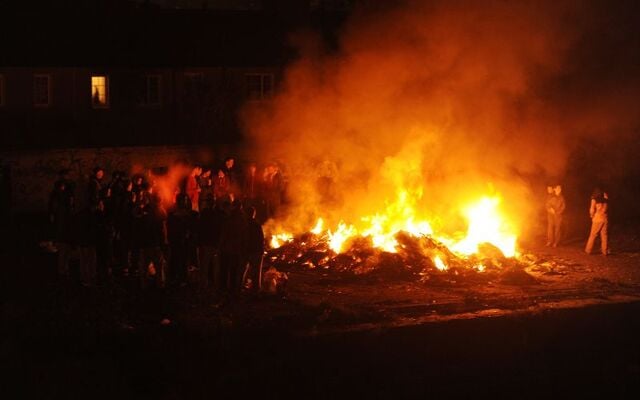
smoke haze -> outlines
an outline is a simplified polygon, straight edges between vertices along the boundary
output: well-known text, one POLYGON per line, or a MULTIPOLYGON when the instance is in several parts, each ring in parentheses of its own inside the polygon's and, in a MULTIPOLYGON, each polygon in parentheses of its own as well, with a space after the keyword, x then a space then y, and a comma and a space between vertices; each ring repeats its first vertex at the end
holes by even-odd
POLYGON ((503 195, 505 207, 521 230, 543 194, 533 193, 526 181, 529 176, 562 177, 571 151, 581 140, 607 141, 631 136, 638 131, 640 87, 637 17, 632 3, 616 2, 616 9, 597 1, 409 1, 384 10, 358 10, 343 31, 338 51, 327 51, 318 38, 308 33, 295 36, 301 57, 288 69, 280 91, 272 103, 248 106, 243 115, 247 131, 266 157, 282 160, 290 171, 290 192, 295 206, 287 224, 309 226, 309 219, 324 214, 335 221, 375 213, 396 197, 400 187, 409 191, 424 216, 446 228, 458 224, 459 207, 475 197, 497 191, 503 195), (318 177, 330 176, 334 183, 329 199, 318 190, 318 177))

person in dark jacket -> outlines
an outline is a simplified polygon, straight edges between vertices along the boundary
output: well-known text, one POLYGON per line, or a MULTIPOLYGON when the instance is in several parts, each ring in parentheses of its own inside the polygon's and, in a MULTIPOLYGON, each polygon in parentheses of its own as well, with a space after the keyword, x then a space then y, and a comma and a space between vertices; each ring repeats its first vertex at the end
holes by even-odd
POLYGON ((195 215, 191 208, 192 202, 188 195, 180 192, 177 196, 174 210, 169 213, 167 224, 167 231, 170 254, 169 269, 169 277, 172 284, 182 285, 186 284, 187 278, 187 264, 189 260, 189 244, 193 239, 195 231, 195 215))
POLYGON ((144 226, 145 234, 142 243, 138 267, 141 288, 146 288, 151 278, 155 279, 156 287, 163 288, 165 284, 166 270, 166 261, 163 253, 163 249, 167 242, 167 231, 166 227, 167 215, 161 204, 158 197, 152 196, 149 202, 148 210, 144 216, 144 226))
POLYGON ((236 164, 234 157, 228 157, 224 160, 224 164, 221 169, 223 171, 228 183, 228 193, 235 198, 239 197, 241 187, 240 186, 240 175, 238 171, 238 167, 236 164))
POLYGON ((213 181, 212 172, 210 168, 204 168, 202 174, 198 178, 198 184, 201 190, 200 194, 198 198, 199 204, 199 210, 202 210, 205 204, 213 204, 214 196, 214 185, 213 181))
POLYGON ((58 251, 58 273, 60 276, 67 277, 69 273, 69 263, 71 255, 72 245, 74 242, 74 232, 75 228, 73 198, 72 192, 69 191, 66 180, 58 180, 55 184, 55 188, 51 193, 49 201, 49 217, 53 227, 53 232, 55 244, 58 251))
POLYGON ((111 195, 107 202, 107 214, 113 230, 112 251, 112 268, 115 275, 120 275, 124 270, 128 268, 128 255, 130 235, 131 204, 130 182, 121 171, 116 171, 111 182, 109 184, 111 191, 111 195))
POLYGON ((113 227, 112 220, 107 213, 104 201, 100 200, 97 207, 94 211, 93 209, 95 225, 96 245, 95 244, 96 264, 97 282, 100 284, 106 284, 112 272, 113 256, 113 227))
POLYGON ((76 226, 76 237, 75 241, 78 247, 80 260, 80 276, 82 285, 88 287, 93 287, 96 283, 96 247, 98 232, 98 211, 102 206, 100 201, 96 208, 85 208, 75 216, 76 226))
POLYGON ((226 287, 231 295, 235 294, 239 292, 241 281, 245 258, 246 244, 246 232, 247 230, 246 219, 240 202, 237 200, 232 202, 229 208, 229 212, 224 221, 220 245, 222 282, 226 283, 226 287))
POLYGON ((197 233, 199 260, 200 282, 201 287, 205 288, 210 287, 212 280, 219 290, 220 286, 220 270, 219 249, 222 230, 222 226, 224 219, 224 215, 218 206, 214 208, 213 199, 210 201, 203 201, 199 218, 197 222, 197 233))
POLYGON ((89 183, 88 188, 88 204, 90 208, 96 209, 100 201, 104 201, 109 195, 109 191, 103 184, 104 171, 101 167, 96 167, 93 171, 92 177, 89 183))
POLYGON ((250 207, 247 211, 248 220, 247 224, 246 241, 246 249, 247 265, 245 274, 245 279, 243 279, 243 284, 249 287, 252 292, 257 292, 261 289, 262 267, 262 263, 264 252, 264 233, 262 227, 256 218, 256 208, 250 207))

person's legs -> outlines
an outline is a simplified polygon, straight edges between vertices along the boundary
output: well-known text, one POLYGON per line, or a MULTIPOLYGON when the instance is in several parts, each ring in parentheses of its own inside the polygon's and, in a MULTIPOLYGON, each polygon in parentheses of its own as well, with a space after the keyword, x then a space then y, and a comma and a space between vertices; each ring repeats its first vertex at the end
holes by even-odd
POLYGON ((562 221, 562 216, 560 215, 554 215, 554 223, 553 242, 553 246, 556 247, 559 243, 561 237, 562 221))
POLYGON ((607 256, 608 252, 608 221, 605 221, 602 223, 602 227, 600 231, 601 245, 602 254, 607 256))
POLYGON ((592 221, 592 224, 590 234, 585 248, 585 252, 590 254, 593 248, 594 243, 596 238, 602 227, 602 222, 598 221, 592 221))
POLYGON ((546 246, 550 246, 553 242, 554 223, 553 214, 549 213, 547 213, 547 239, 546 246))

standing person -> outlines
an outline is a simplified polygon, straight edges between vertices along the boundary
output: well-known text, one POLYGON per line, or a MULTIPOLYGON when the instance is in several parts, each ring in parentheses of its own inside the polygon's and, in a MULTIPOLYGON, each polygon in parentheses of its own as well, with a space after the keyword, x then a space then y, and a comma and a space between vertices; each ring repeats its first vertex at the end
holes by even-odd
POLYGON ((561 185, 556 185, 553 189, 553 195, 547 200, 547 210, 548 214, 551 218, 551 223, 548 229, 548 239, 547 246, 557 247, 561 237, 561 233, 563 216, 566 206, 564 197, 562 194, 562 190, 561 185))
POLYGON ((69 264, 71 256, 72 245, 74 242, 74 213, 73 196, 67 186, 67 181, 63 180, 59 180, 55 182, 55 187, 50 196, 49 203, 49 215, 50 221, 53 225, 53 233, 55 245, 58 250, 58 274, 62 277, 68 277, 69 273, 69 264))
POLYGON ((223 284, 226 283, 226 287, 231 295, 235 295, 239 292, 243 269, 243 263, 246 259, 246 219, 242 210, 241 204, 237 199, 230 204, 229 212, 224 222, 223 227, 220 244, 221 266, 221 277, 223 284))
POLYGON ((202 173, 202 167, 196 165, 192 170, 190 174, 187 178, 185 185, 185 192, 188 196, 191 201, 191 209, 197 213, 199 205, 199 197, 201 190, 198 181, 199 178, 202 173))
POLYGON ((169 270, 169 277, 172 284, 183 286, 187 284, 187 266, 189 259, 189 243, 193 240, 194 232, 194 222, 195 218, 194 213, 191 209, 192 201, 184 192, 177 195, 175 207, 169 214, 167 222, 167 233, 170 253, 169 270))
MULTIPOLYGON (((262 227, 256 218, 256 209, 253 207, 249 207, 247 211, 248 220, 247 227, 247 243, 246 248, 247 264, 246 277, 250 279, 250 290, 257 293, 261 288, 262 266, 264 251, 264 233, 262 227)), ((248 279, 242 283, 245 284, 249 284, 248 279)))
POLYGON ((266 219, 272 218, 276 215, 280 206, 282 200, 283 180, 282 175, 277 164, 273 163, 266 167, 263 176, 263 183, 266 211, 266 219))
POLYGON ((166 225, 167 215, 161 204, 159 197, 152 196, 149 203, 148 210, 144 217, 145 236, 141 250, 138 267, 141 288, 146 288, 151 277, 155 279, 156 287, 163 288, 165 283, 166 263, 162 250, 167 242, 167 234, 166 225))
POLYGON ((104 171, 101 167, 96 167, 93 171, 92 177, 89 183, 88 188, 88 204, 90 208, 96 209, 99 202, 109 196, 109 192, 107 188, 105 188, 103 184, 104 171))
POLYGON ((554 194, 553 186, 547 186, 547 193, 545 201, 545 209, 547 217, 547 238, 545 246, 549 247, 553 244, 554 222, 554 218, 552 205, 554 194))
POLYGON ((592 194, 589 211, 592 222, 590 233, 585 249, 586 254, 591 254, 596 237, 600 234, 602 255, 607 256, 608 252, 608 195, 597 187, 592 194))
POLYGON ((214 181, 214 198, 217 203, 220 203, 226 201, 233 201, 229 186, 229 182, 225 173, 222 169, 218 169, 216 177, 214 181))
POLYGON ((265 213, 266 214, 262 188, 262 183, 257 173, 257 167, 255 163, 250 163, 244 176, 243 191, 243 206, 247 209, 251 207, 255 207, 257 215, 256 219, 262 224, 266 219, 265 213))
POLYGON ((79 261, 81 282, 83 286, 92 287, 96 284, 97 261, 96 256, 96 249, 98 230, 98 211, 103 208, 103 204, 100 200, 95 208, 89 207, 84 209, 76 215, 76 243, 78 247, 80 259, 79 261))
POLYGON ((215 207, 212 198, 211 201, 203 201, 202 208, 197 224, 197 234, 199 259, 200 283, 201 287, 205 288, 209 287, 212 281, 219 290, 220 286, 220 270, 219 249, 224 217, 219 207, 215 207))
POLYGON ((221 169, 224 173, 227 179, 228 185, 228 190, 231 195, 235 197, 238 197, 240 193, 240 177, 238 172, 238 168, 235 162, 235 157, 228 157, 224 160, 224 164, 221 169))
POLYGON ((201 191, 199 197, 199 209, 202 210, 205 203, 208 205, 213 204, 214 198, 214 186, 211 168, 205 168, 202 173, 198 180, 201 191))
POLYGON ((106 284, 111 276, 113 263, 113 237, 114 232, 113 227, 112 218, 108 215, 104 201, 100 200, 97 207, 93 212, 94 214, 96 242, 95 250, 96 256, 96 262, 97 280, 99 284, 106 284))

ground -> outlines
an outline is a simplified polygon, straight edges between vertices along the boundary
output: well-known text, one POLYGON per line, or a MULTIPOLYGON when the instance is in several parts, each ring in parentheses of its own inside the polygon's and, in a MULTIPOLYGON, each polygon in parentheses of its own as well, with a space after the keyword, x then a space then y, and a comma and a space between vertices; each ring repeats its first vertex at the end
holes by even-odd
POLYGON ((3 256, 1 343, 2 393, 19 393, 18 398, 208 398, 238 396, 329 398, 357 395, 387 398, 435 395, 442 397, 515 396, 522 398, 591 395, 630 397, 640 390, 640 267, 637 235, 621 235, 610 257, 583 254, 581 240, 570 241, 557 249, 526 245, 526 274, 508 275, 494 281, 384 279, 380 276, 361 277, 315 269, 291 268, 285 296, 244 297, 232 303, 221 303, 217 297, 187 287, 161 291, 136 291, 131 282, 123 281, 94 290, 55 280, 53 256, 38 249, 35 238, 20 230, 4 241, 3 256))

